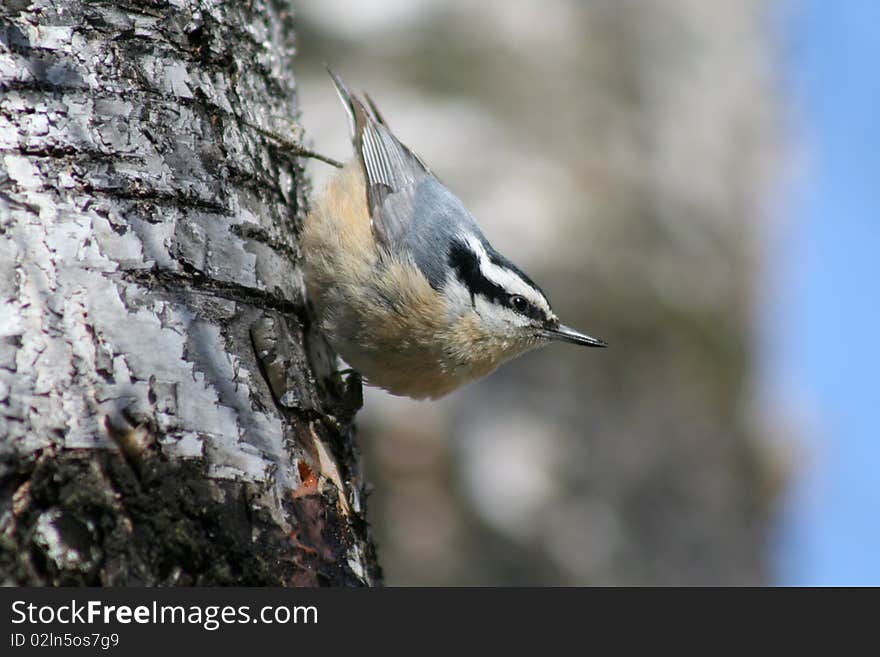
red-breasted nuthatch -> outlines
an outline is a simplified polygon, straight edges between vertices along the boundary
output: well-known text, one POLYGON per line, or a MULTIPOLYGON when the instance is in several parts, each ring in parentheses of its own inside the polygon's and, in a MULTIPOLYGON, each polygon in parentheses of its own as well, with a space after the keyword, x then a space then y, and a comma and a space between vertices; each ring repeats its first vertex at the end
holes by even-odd
POLYGON ((331 345, 367 382, 395 394, 420 399, 441 397, 465 383, 490 373, 502 362, 555 339, 598 348, 606 343, 560 324, 543 292, 528 276, 491 246, 462 202, 441 183, 420 158, 396 138, 368 95, 366 106, 331 72, 337 91, 349 115, 356 157, 337 173, 306 217, 301 238, 308 293, 331 345))

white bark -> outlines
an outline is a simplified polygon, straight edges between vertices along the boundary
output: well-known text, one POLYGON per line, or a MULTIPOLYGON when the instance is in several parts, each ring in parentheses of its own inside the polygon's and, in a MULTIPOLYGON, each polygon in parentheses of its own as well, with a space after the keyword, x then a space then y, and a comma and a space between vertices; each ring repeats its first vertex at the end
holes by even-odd
POLYGON ((319 334, 309 333, 296 235, 305 186, 300 169, 248 124, 297 138, 291 8, 282 2, 218 3, 195 0, 126 4, 28 1, 6 3, 0 10, 0 473, 2 483, 0 580, 15 583, 372 583, 377 572, 361 504, 361 485, 353 442, 351 390, 332 382, 332 358, 319 334), (221 546, 235 555, 218 565, 211 554, 221 546))

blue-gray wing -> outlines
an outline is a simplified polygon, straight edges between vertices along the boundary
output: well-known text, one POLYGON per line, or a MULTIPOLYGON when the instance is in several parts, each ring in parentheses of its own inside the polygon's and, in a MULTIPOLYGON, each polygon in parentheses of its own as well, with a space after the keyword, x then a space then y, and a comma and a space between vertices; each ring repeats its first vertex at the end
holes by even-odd
POLYGON ((391 247, 406 237, 413 214, 412 207, 419 184, 433 176, 422 160, 398 140, 391 132, 372 100, 367 105, 351 94, 340 78, 330 71, 338 93, 349 115, 353 142, 358 158, 362 165, 366 183, 368 204, 374 235, 379 243, 391 247))

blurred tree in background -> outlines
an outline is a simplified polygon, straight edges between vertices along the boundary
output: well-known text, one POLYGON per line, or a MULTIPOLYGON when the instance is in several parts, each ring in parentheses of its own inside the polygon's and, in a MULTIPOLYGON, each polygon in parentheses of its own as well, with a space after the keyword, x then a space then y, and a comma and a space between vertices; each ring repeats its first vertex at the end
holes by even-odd
MULTIPOLYGON (((350 158, 346 122, 322 66, 327 61, 357 90, 368 89, 396 131, 469 206, 497 248, 535 275, 565 321, 611 343, 605 352, 555 345, 506 365, 496 374, 440 402, 419 404, 369 390, 359 424, 374 492, 370 508, 388 584, 755 584, 767 581, 765 546, 778 478, 754 411, 755 349, 753 335, 766 191, 774 170, 778 132, 767 2, 501 1, 313 2, 299 4, 297 69, 303 122, 312 145, 337 157, 350 158)), ((317 186, 327 173, 312 165, 317 186)))

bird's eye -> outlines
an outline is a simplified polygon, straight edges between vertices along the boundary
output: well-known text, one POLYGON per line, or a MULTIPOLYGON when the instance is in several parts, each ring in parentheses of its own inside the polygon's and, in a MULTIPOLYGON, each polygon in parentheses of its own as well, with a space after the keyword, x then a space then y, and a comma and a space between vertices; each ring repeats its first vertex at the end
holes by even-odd
POLYGON ((526 312, 529 306, 527 300, 523 297, 519 295, 511 295, 510 302, 512 306, 517 312, 524 313, 526 312))

